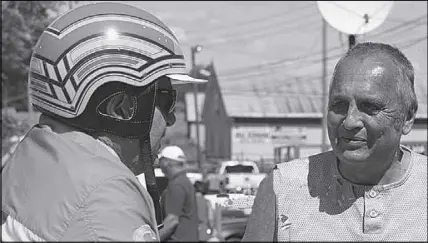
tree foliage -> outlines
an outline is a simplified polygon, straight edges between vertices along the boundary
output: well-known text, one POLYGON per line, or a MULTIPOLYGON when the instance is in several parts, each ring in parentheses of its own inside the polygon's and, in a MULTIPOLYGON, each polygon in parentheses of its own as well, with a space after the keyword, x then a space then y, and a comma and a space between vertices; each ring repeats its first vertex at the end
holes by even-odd
POLYGON ((2 108, 8 106, 13 106, 18 110, 27 110, 27 81, 29 66, 32 50, 41 34, 53 19, 70 7, 70 1, 2 1, 2 89, 2 108))

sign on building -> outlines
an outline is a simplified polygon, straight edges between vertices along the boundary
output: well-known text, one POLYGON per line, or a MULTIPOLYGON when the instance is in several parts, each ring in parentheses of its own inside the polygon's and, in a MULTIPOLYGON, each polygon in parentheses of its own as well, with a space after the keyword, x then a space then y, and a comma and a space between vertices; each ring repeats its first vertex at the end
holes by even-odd
POLYGON ((307 135, 303 128, 287 128, 267 127, 240 127, 232 129, 232 143, 246 143, 259 144, 282 145, 295 145, 302 144, 306 143, 307 135))
POLYGON ((232 158, 247 159, 256 161, 263 160, 274 160, 274 148, 282 146, 294 146, 304 144, 306 144, 308 139, 307 137, 308 133, 306 128, 298 127, 282 127, 253 125, 255 126, 241 126, 232 128, 231 146, 232 158))

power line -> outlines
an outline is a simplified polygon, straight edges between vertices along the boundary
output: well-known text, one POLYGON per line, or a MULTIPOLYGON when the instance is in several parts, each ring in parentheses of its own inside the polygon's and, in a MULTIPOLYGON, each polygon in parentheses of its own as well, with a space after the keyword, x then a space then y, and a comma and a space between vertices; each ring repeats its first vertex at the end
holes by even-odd
MULTIPOLYGON (((392 36, 398 35, 403 33, 408 32, 421 26, 425 25, 425 28, 427 24, 426 20, 425 22, 417 23, 412 26, 410 26, 401 30, 395 29, 398 31, 389 32, 382 35, 382 39, 389 38, 392 36)), ((360 39, 366 39, 368 37, 372 38, 371 37, 373 36, 365 36, 360 39)))
MULTIPOLYGON (((266 73, 250 73, 252 74, 243 75, 238 77, 230 78, 225 78, 223 79, 227 79, 229 83, 236 83, 246 81, 249 79, 260 77, 267 75, 266 73)), ((337 55, 330 57, 329 57, 328 61, 332 61, 334 58, 338 58, 342 56, 342 54, 338 55, 337 55)), ((292 75, 292 76, 284 74, 285 77, 295 78, 296 77, 303 77, 301 76, 296 76, 292 75)), ((320 61, 313 60, 312 65, 318 64, 320 61)), ((281 75, 277 73, 276 75, 281 75)), ((310 75, 307 76, 310 77, 310 75)))
MULTIPOLYGON (((384 34, 388 34, 388 32, 392 32, 398 30, 411 24, 416 23, 422 19, 427 17, 424 15, 417 18, 405 22, 386 30, 373 35, 373 37, 380 36, 384 34)), ((261 66, 264 66, 268 68, 275 68, 272 66, 284 64, 282 63, 265 63, 267 64, 257 65, 257 67, 250 67, 242 68, 242 71, 236 70, 236 71, 240 73, 249 69, 253 70, 258 68, 265 68, 261 66)), ((237 49, 226 48, 228 49, 226 51, 242 54, 254 57, 256 55, 237 49)), ((310 55, 318 55, 321 53, 314 53, 301 57, 297 57, 300 58, 305 58, 309 56, 310 55)), ((338 49, 342 49, 341 45, 340 47, 335 47, 331 49, 327 50, 330 51, 334 51, 338 49)), ((299 60, 295 60, 283 59, 283 62, 297 61, 299 60)), ((409 28, 413 28, 412 29, 425 23, 421 23, 419 24, 409 28)), ((206 46, 206 48, 215 50, 214 49, 211 44, 211 46, 206 46)), ((225 43, 223 43, 223 50, 225 45, 231 43, 229 42, 225 43)), ((221 75, 224 76, 229 75, 228 71, 227 73, 221 75)), ((409 29, 407 28, 402 31, 408 31, 409 29)))
MULTIPOLYGON (((233 69, 229 71, 227 71, 223 74, 220 76, 228 76, 237 73, 241 73, 250 70, 261 69, 266 67, 270 67, 283 64, 287 62, 293 61, 297 61, 300 59, 302 59, 316 55, 320 55, 322 53, 320 52, 315 52, 317 53, 306 54, 308 55, 299 56, 291 58, 286 58, 275 61, 270 62, 263 64, 255 65, 243 68, 235 69, 233 69)), ((370 36, 373 37, 378 37, 383 35, 397 30, 419 21, 422 19, 427 17, 427 15, 423 15, 413 19, 405 22, 388 29, 370 36)), ((330 52, 339 49, 341 49, 341 46, 335 46, 337 47, 330 48, 326 51, 330 52)))
POLYGON ((395 26, 382 31, 374 34, 369 36, 373 37, 378 37, 380 35, 400 29, 414 23, 416 23, 421 20, 428 17, 427 16, 425 13, 424 15, 417 17, 411 20, 407 21, 395 26))
MULTIPOLYGON (((264 64, 261 68, 272 68, 267 70, 258 70, 258 73, 248 73, 238 72, 231 74, 227 77, 228 83, 233 83, 237 82, 248 81, 243 78, 251 78, 260 76, 264 76, 271 71, 276 68, 280 68, 283 66, 276 67, 272 65, 274 64, 268 65, 264 64), (229 77, 233 75, 235 77, 229 77)), ((380 36, 386 34, 404 27, 410 24, 415 23, 425 16, 425 15, 399 25, 377 34, 374 36, 380 36)), ((406 45, 403 47, 405 48, 409 47, 418 43, 426 39, 426 36, 418 38, 409 41, 409 40, 405 41, 406 45)), ((307 63, 318 64, 322 59, 313 59, 311 60, 306 60, 302 61, 300 60, 299 64, 307 63)), ((329 61, 336 58, 343 56, 343 52, 329 57, 326 59, 329 61)), ((299 59, 306 58, 312 56, 312 54, 308 54, 294 59, 299 59)), ((340 49, 340 45, 339 47, 334 47, 329 49, 330 51, 340 49)), ((224 78, 229 75, 220 75, 219 77, 224 78)), ((243 69, 244 71, 249 69, 248 67, 243 69)), ((297 77, 292 77, 288 80, 294 79, 297 77)), ((248 71, 255 71, 255 69, 251 69, 248 71)), ((397 45, 404 44, 400 42, 397 45)), ((286 59, 290 61, 292 59, 286 59)), ((260 64, 256 66, 261 66, 260 64)))
MULTIPOLYGON (((283 59, 267 64, 257 65, 240 69, 235 69, 234 71, 236 72, 228 72, 219 76, 223 77, 227 77, 245 74, 245 71, 249 71, 249 70, 253 71, 256 70, 269 67, 272 68, 281 68, 284 66, 276 66, 279 65, 284 65, 285 63, 294 61, 307 62, 311 63, 320 61, 321 59, 304 60, 304 59, 313 57, 317 55, 318 55, 322 54, 318 52, 314 53, 312 53, 300 56, 289 58, 283 59)), ((335 46, 337 47, 329 48, 328 51, 331 52, 340 49, 340 46, 335 46)), ((328 57, 328 60, 343 55, 342 53, 336 55, 328 57)))
MULTIPOLYGON (((247 28, 240 28, 237 30, 227 32, 216 36, 216 38, 233 38, 240 35, 245 35, 258 33, 261 31, 265 31, 266 29, 279 28, 283 26, 287 26, 290 22, 298 22, 302 20, 306 20, 305 18, 313 16, 313 12, 305 15, 295 16, 295 18, 291 18, 279 19, 281 20, 275 22, 265 23, 264 25, 258 26, 251 26, 253 27, 249 29, 247 28)), ((208 39, 204 36, 203 38, 196 38, 196 41, 203 41, 208 39)))
MULTIPOLYGON (((415 45, 427 39, 427 35, 419 37, 409 40, 408 40, 394 44, 397 46, 404 45, 399 48, 401 49, 405 49, 415 45)), ((268 88, 275 89, 281 88, 284 86, 284 82, 290 80, 296 80, 296 77, 289 77, 291 78, 280 80, 275 80, 278 82, 283 82, 279 84, 275 83, 275 85, 268 86, 264 86, 264 88, 268 88)), ((300 81, 305 81, 313 80, 318 78, 320 79, 323 77, 319 76, 300 76, 300 78, 303 77, 307 77, 307 79, 300 79, 300 81)), ((235 89, 237 88, 233 89, 236 91, 240 91, 242 89, 235 89)), ((339 57, 339 55, 336 55, 336 57, 339 57)), ((228 83, 230 83, 230 80, 228 80, 228 83)), ((248 91, 249 92, 250 91, 246 90, 244 91, 248 91)), ((283 92, 279 91, 277 92, 281 92, 282 93, 283 92)), ((330 59, 330 58, 331 57, 327 58, 330 59)))
POLYGON ((310 21, 307 22, 298 24, 293 26, 294 25, 289 25, 283 26, 286 28, 275 29, 271 28, 267 29, 263 32, 251 33, 248 35, 244 35, 239 38, 235 38, 228 40, 228 42, 219 43, 218 45, 228 45, 228 44, 240 41, 246 42, 261 39, 270 38, 286 34, 290 34, 292 32, 297 30, 299 31, 302 29, 311 30, 319 26, 319 20, 317 19, 306 19, 310 21))
MULTIPOLYGON (((252 77, 262 76, 273 71, 274 70, 279 68, 283 68, 283 66, 278 66, 276 67, 270 66, 271 69, 257 70, 250 70, 253 71, 257 71, 257 73, 238 73, 230 75, 221 75, 222 78, 228 77, 228 80, 233 80, 245 78, 252 77)), ((304 64, 310 64, 312 65, 320 63, 323 59, 316 59, 308 60, 304 60, 299 62, 300 66, 304 64)), ((334 60, 343 56, 343 53, 340 53, 335 55, 327 57, 327 61, 329 61, 334 60)), ((412 40, 412 41, 416 41, 417 44, 425 39, 426 39, 426 35, 425 37, 417 38, 412 40)), ((401 42, 397 44, 395 45, 399 45, 403 43, 401 42)), ((295 70, 298 68, 292 68, 295 70)), ((414 42, 410 43, 411 44, 414 42)))
MULTIPOLYGON (((317 43, 319 43, 319 42, 315 37, 313 43, 309 49, 309 50, 306 55, 309 55, 307 54, 312 53, 317 43)), ((294 69, 298 69, 297 70, 301 68, 304 63, 305 62, 299 62, 298 64, 300 65, 296 68, 294 69)))
MULTIPOLYGON (((360 15, 362 14, 356 12, 353 10, 347 8, 333 1, 327 1, 329 2, 341 9, 347 11, 347 12, 352 14, 363 19, 364 19, 364 15, 360 15)), ((375 17, 377 14, 389 4, 389 2, 387 2, 385 3, 377 9, 374 12, 371 16, 367 16, 369 17, 369 21, 371 19, 380 19, 375 17)), ((403 22, 403 20, 401 20, 389 18, 389 20, 397 22, 403 22)))
MULTIPOLYGON (((277 65, 281 65, 288 62, 294 61, 298 61, 302 59, 313 57, 315 55, 319 55, 322 53, 320 52, 313 52, 315 53, 310 53, 306 55, 299 56, 281 59, 263 64, 256 65, 243 68, 230 70, 230 72, 226 72, 220 76, 227 76, 238 73, 242 73, 242 71, 246 71, 251 70, 268 67, 272 67, 277 65)), ((340 49, 340 46, 336 46, 331 48, 330 49, 329 47, 328 52, 334 51, 340 49)))
MULTIPOLYGON (((425 40, 427 40, 427 35, 426 35, 422 37, 420 37, 406 42, 408 43, 400 47, 402 49, 404 49, 415 45, 425 40)), ((399 44, 395 44, 398 46, 404 44, 402 43, 397 43, 399 44)))
POLYGON ((255 92, 256 93, 260 95, 266 94, 267 95, 277 97, 282 97, 285 95, 292 96, 290 95, 300 96, 304 95, 306 97, 312 97, 321 98, 322 96, 322 94, 315 94, 300 92, 277 91, 273 92, 247 90, 222 90, 222 94, 224 94, 241 95, 239 96, 248 95, 254 97, 255 92))
MULTIPOLYGON (((242 74, 243 75, 233 77, 225 78, 226 80, 227 78, 228 82, 236 82, 241 81, 246 78, 252 78, 266 75, 266 73, 262 73, 258 72, 260 73, 256 73, 242 74)), ((307 63, 311 65, 319 64, 322 60, 323 59, 315 59, 313 60, 308 60, 307 63)), ((338 55, 331 56, 327 58, 327 61, 331 61, 341 57, 344 55, 342 54, 336 54, 338 55)), ((221 77, 223 78, 225 77, 221 77)))
MULTIPOLYGON (((208 45, 204 44, 204 48, 213 50, 217 50, 220 49, 229 52, 247 55, 248 56, 255 57, 259 55, 257 54, 248 52, 243 50, 230 48, 230 43, 233 43, 238 41, 242 41, 244 42, 257 40, 261 38, 271 38, 275 36, 286 34, 288 34, 293 31, 301 28, 300 24, 299 26, 288 26, 289 28, 280 29, 279 31, 276 30, 272 31, 272 29, 266 30, 269 32, 264 32, 252 33, 255 35, 251 36, 246 36, 246 38, 236 38, 228 41, 224 40, 221 42, 209 44, 208 45), (268 34, 273 33, 273 36, 268 34)), ((315 20, 310 21, 310 23, 306 23, 306 24, 319 23, 318 20, 313 19, 315 20)), ((313 27, 317 27, 317 25, 313 25, 313 27)))
POLYGON ((205 29, 190 30, 188 33, 190 35, 197 33, 201 33, 212 32, 220 30, 224 30, 237 27, 249 25, 255 23, 259 23, 271 20, 277 17, 283 17, 288 14, 294 14, 299 13, 299 10, 303 10, 308 9, 308 8, 313 6, 312 4, 308 4, 291 10, 286 12, 282 12, 282 11, 278 13, 260 18, 254 19, 247 21, 240 22, 232 24, 227 24, 215 27, 207 30, 205 29))
MULTIPOLYGON (((300 81, 307 80, 320 77, 318 76, 320 75, 290 75, 283 77, 281 79, 275 78, 277 79, 269 79, 273 82, 280 82, 283 84, 289 84, 285 81, 294 81, 298 80, 300 81)), ((228 81, 224 81, 225 85, 229 85, 228 84, 232 86, 236 85, 239 81, 244 82, 250 83, 255 82, 260 80, 258 79, 234 79, 236 80, 228 79, 224 79, 228 81)), ((257 75, 260 76, 265 76, 263 75, 257 75)), ((256 76, 251 76, 254 77, 258 77, 256 76)))
MULTIPOLYGON (((249 39, 253 40, 256 37, 267 37, 267 34, 282 33, 278 31, 292 30, 296 28, 301 28, 301 25, 302 24, 309 24, 318 23, 317 19, 310 19, 318 16, 314 16, 312 12, 307 15, 303 16, 299 16, 299 18, 288 20, 282 20, 280 23, 270 24, 270 26, 263 26, 256 28, 251 29, 251 31, 247 30, 243 30, 240 32, 235 32, 231 34, 221 35, 214 37, 217 39, 223 39, 220 41, 209 41, 204 43, 204 46, 226 45, 232 42, 241 41, 244 39, 249 39), (302 20, 304 21, 299 25, 297 24, 302 20)), ((198 40, 200 43, 204 39, 198 40)))

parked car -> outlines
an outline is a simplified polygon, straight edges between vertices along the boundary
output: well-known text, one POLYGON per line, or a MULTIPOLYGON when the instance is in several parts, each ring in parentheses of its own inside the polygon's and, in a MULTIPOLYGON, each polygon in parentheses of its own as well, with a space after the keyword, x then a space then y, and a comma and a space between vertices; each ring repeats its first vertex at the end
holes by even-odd
POLYGON ((220 165, 217 174, 212 174, 207 177, 210 183, 210 189, 213 191, 218 190, 219 192, 232 193, 240 193, 255 194, 258 187, 260 183, 266 175, 265 173, 260 173, 259 169, 256 163, 252 161, 223 161, 220 165))

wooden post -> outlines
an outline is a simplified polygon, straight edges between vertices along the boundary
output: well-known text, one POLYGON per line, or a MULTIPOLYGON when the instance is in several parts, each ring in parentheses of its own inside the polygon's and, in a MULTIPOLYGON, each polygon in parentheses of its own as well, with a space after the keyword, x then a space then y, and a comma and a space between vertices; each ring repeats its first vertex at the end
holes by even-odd
POLYGON ((322 27, 322 91, 323 89, 322 97, 323 95, 322 104, 322 115, 323 113, 322 122, 322 134, 321 151, 324 152, 328 150, 327 139, 327 116, 328 108, 327 110, 328 102, 328 91, 327 70, 327 24, 325 20, 323 18, 322 27))

